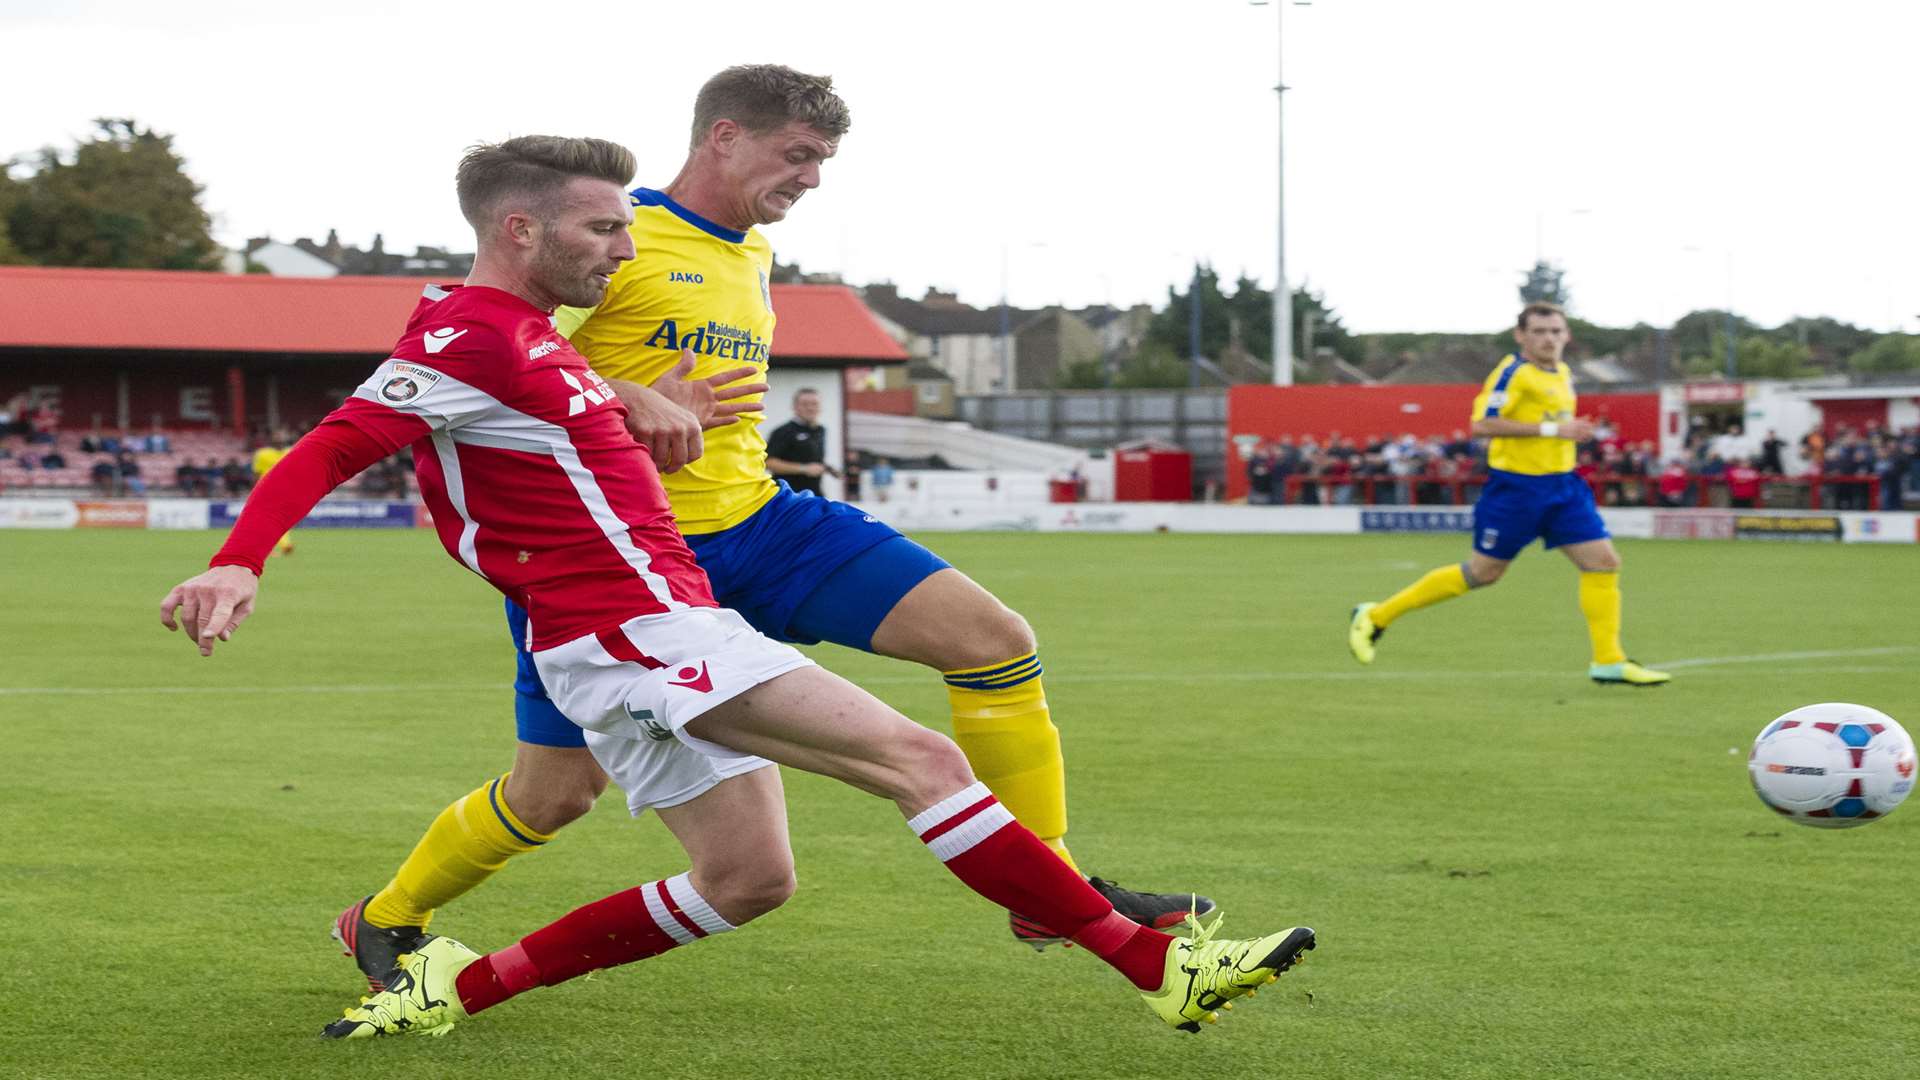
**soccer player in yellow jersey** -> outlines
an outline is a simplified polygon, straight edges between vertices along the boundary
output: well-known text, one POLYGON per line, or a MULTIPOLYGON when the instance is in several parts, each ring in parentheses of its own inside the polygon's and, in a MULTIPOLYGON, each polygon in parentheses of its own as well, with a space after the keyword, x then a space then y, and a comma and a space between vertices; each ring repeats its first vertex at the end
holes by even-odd
MULTIPOLYGON (((286 455, 293 440, 286 431, 277 429, 270 433, 269 440, 256 449, 251 460, 251 469, 256 485, 286 455)), ((281 556, 293 554, 294 548, 290 530, 276 542, 273 553, 281 556)))
MULTIPOLYGON (((634 257, 612 276, 602 302, 592 310, 560 309, 555 322, 644 425, 664 415, 662 396, 695 408, 677 429, 670 422, 634 433, 655 455, 678 523, 720 602, 775 639, 804 643, 827 641, 925 665, 943 674, 955 736, 975 773, 1007 809, 1069 864, 1063 757, 1042 685, 1035 639, 1026 621, 978 584, 924 548, 851 505, 793 491, 769 476, 757 402, 765 383, 741 384, 766 370, 776 320, 770 287, 772 251, 755 226, 780 221, 819 179, 849 125, 849 112, 826 79, 772 64, 728 68, 707 82, 696 98, 690 156, 670 185, 632 192, 634 257), (700 420, 716 408, 723 414, 699 447, 700 420)), ((512 770, 448 806, 385 888, 341 913, 334 934, 376 988, 396 957, 421 939, 431 914, 588 811, 608 782, 580 733, 551 703, 526 650, 526 614, 508 602, 508 620, 521 651, 516 703, 519 742, 512 770)), ((1161 929, 1214 908, 1205 896, 1135 892, 1096 877, 1089 881, 1129 919, 1161 929)), ((684 806, 705 800, 776 807, 784 800, 776 770, 715 777, 686 789, 684 806)), ((709 900, 778 889, 751 860, 715 858, 713 877, 698 884, 709 900)), ((1014 914, 1012 935, 1037 949, 1063 941, 1052 929, 1014 914)))
POLYGON ((1586 483, 1574 473, 1577 443, 1592 436, 1593 424, 1575 416, 1576 398, 1563 354, 1571 335, 1563 310, 1550 303, 1529 303, 1522 311, 1513 335, 1520 348, 1503 359, 1487 379, 1472 408, 1472 433, 1489 439, 1489 477, 1474 507, 1473 549, 1466 561, 1437 568, 1383 602, 1358 604, 1352 612, 1348 636, 1350 651, 1362 664, 1374 662, 1377 641, 1388 626, 1407 613, 1497 582, 1515 557, 1536 538, 1565 553, 1579 570, 1579 607, 1587 621, 1592 649, 1589 675, 1596 683, 1648 686, 1669 682, 1669 674, 1648 669, 1627 658, 1620 644, 1621 608, 1619 577, 1621 561, 1586 483))

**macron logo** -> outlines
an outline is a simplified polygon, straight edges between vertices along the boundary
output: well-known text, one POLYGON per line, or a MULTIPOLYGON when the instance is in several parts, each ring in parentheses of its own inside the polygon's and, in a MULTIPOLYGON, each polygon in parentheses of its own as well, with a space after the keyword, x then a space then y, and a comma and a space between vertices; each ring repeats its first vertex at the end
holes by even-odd
POLYGON ((437 354, 443 350, 456 339, 468 332, 466 329, 456 330, 450 327, 443 327, 434 330, 430 330, 424 333, 422 340, 426 350, 430 354, 437 354))
POLYGON ((683 687, 702 693, 710 693, 713 686, 706 662, 702 661, 698 669, 690 666, 682 667, 676 672, 677 680, 669 680, 669 685, 683 687))
POLYGON ((528 360, 536 360, 546 355, 559 351, 561 347, 559 343, 549 340, 529 350, 528 355, 528 360))

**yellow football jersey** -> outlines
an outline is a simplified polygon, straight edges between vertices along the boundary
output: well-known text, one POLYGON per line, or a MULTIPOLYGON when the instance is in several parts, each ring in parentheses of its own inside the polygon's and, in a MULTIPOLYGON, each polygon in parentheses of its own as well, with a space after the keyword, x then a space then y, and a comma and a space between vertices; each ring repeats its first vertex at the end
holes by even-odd
POLYGON ((281 448, 269 446, 262 446, 255 451, 251 463, 251 468, 256 478, 265 476, 289 452, 287 448, 281 448))
MULTIPOLYGON (((1495 367, 1472 404, 1472 419, 1502 418, 1529 423, 1548 421, 1562 422, 1575 417, 1576 396, 1572 387, 1570 370, 1563 360, 1551 371, 1511 353, 1495 367)), ((1489 468, 1532 476, 1571 472, 1576 464, 1576 446, 1569 438, 1491 437, 1488 455, 1489 468)))
MULTIPOLYGON (((655 190, 640 187, 631 194, 636 255, 615 274, 600 305, 592 309, 560 308, 555 325, 601 376, 648 384, 679 362, 683 348, 697 356, 691 379, 748 364, 766 370, 775 322, 770 293, 771 247, 754 229, 741 232, 711 222, 655 190)), ((714 533, 739 523, 765 504, 778 490, 766 469, 766 445, 759 413, 745 413, 734 423, 706 431, 701 458, 662 479, 682 533, 714 533)))

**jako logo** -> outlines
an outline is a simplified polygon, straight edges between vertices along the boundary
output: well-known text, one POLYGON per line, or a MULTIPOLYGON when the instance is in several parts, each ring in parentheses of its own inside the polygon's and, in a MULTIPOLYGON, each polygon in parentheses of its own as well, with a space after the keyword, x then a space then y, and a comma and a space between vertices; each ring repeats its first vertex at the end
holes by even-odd
POLYGON ((528 355, 528 360, 534 360, 560 350, 561 346, 558 342, 549 340, 529 350, 528 355))
POLYGON ((564 382, 577 392, 569 398, 568 416, 575 416, 585 411, 589 404, 598 405, 612 401, 615 395, 600 376, 590 371, 585 374, 593 386, 585 386, 569 371, 561 369, 559 373, 564 382))
POLYGON ((680 282, 698 284, 704 284, 704 278, 702 274, 677 271, 670 271, 669 282, 680 282))

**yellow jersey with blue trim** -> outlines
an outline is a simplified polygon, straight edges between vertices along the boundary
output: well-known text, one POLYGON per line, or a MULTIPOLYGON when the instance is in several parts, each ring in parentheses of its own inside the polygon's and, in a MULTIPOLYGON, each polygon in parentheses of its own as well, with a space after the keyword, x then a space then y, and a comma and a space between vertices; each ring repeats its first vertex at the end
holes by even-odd
MULTIPOLYGON (((1473 401, 1471 419, 1502 418, 1524 423, 1563 422, 1575 416, 1576 399, 1568 365, 1562 360, 1551 371, 1516 354, 1509 354, 1496 366, 1473 401)), ((1576 446, 1571 440, 1557 437, 1519 436, 1497 436, 1490 439, 1487 462, 1491 469, 1527 475, 1546 475, 1572 472, 1576 461, 1576 446)))
MULTIPOLYGON (((556 326, 601 377, 649 384, 678 363, 683 349, 693 350, 696 364, 687 378, 701 378, 751 363, 764 378, 775 322, 769 282, 772 266, 771 246, 755 230, 737 231, 712 222, 656 190, 640 187, 629 195, 635 218, 630 228, 637 254, 615 273, 600 304, 591 309, 561 307, 556 313, 556 326)), ((705 431, 703 456, 662 479, 682 534, 719 532, 744 521, 778 492, 766 468, 766 445, 759 412, 749 412, 733 423, 705 431)))

